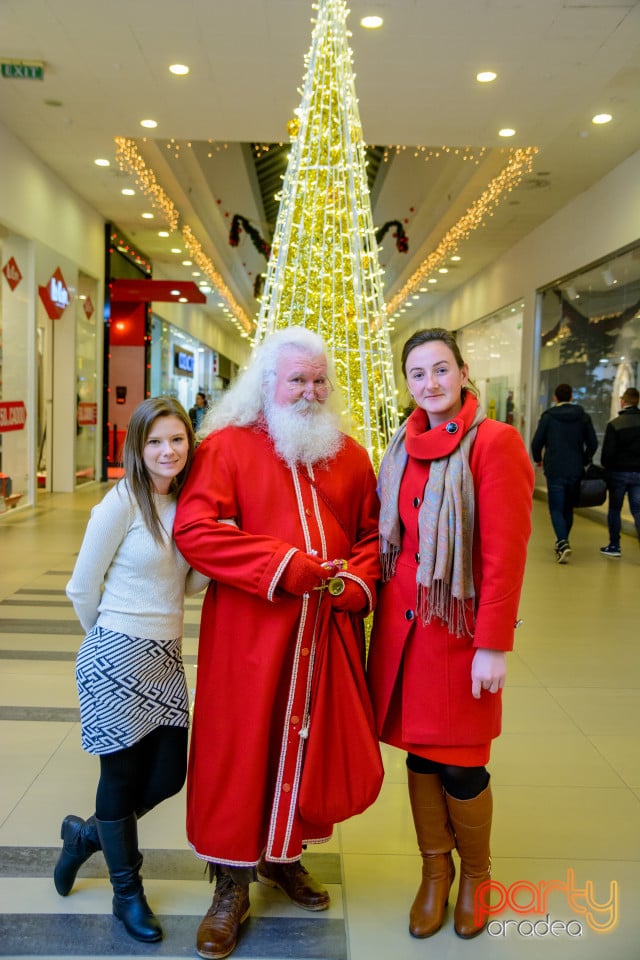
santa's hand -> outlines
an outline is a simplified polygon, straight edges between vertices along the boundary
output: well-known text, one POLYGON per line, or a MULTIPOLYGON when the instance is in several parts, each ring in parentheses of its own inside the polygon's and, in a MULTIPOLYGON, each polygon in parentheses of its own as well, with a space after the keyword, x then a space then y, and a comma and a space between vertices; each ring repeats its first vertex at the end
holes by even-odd
POLYGON ((287 593, 297 596, 301 596, 319 588, 326 576, 326 572, 318 560, 297 550, 291 557, 279 581, 278 586, 287 593))
POLYGON ((368 607, 368 598, 359 583, 349 578, 336 577, 335 579, 344 584, 344 589, 338 594, 331 597, 333 608, 342 612, 357 613, 363 612, 368 607))
POLYGON ((491 693, 496 693, 504 687, 506 676, 506 655, 503 651, 480 648, 474 654, 471 668, 472 694, 474 698, 480 698, 482 691, 485 690, 491 693))

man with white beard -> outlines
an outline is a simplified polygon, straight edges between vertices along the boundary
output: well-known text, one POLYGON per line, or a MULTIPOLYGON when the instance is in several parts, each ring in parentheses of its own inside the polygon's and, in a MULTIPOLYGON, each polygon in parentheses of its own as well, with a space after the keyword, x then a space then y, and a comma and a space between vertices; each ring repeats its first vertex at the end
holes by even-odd
POLYGON ((363 620, 372 609, 379 575, 376 480, 366 451, 340 429, 324 341, 306 328, 294 327, 274 332, 255 350, 251 363, 205 419, 192 470, 180 497, 174 528, 176 544, 192 566, 212 578, 202 610, 194 716, 187 790, 187 837, 196 854, 210 864, 210 879, 217 878, 213 904, 198 928, 197 951, 202 958, 223 958, 235 948, 241 923, 249 914, 249 883, 255 879, 282 890, 297 906, 316 911, 329 907, 329 894, 300 864, 303 845, 330 839, 334 823, 363 809, 374 800, 383 777, 376 740, 371 734, 371 711, 364 680, 363 620), (363 726, 349 722, 341 733, 320 714, 322 678, 331 691, 324 701, 346 702, 354 691, 363 726), (372 784, 369 796, 355 803, 348 779, 355 784, 372 784), (340 780, 335 751, 349 752, 348 774, 340 780), (347 669, 325 666, 336 661, 337 644, 346 654, 347 669))

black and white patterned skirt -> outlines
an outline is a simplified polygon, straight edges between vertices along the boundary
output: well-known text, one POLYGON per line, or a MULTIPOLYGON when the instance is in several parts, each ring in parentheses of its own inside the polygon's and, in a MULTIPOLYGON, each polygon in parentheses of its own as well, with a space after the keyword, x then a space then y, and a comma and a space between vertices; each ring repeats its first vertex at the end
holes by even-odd
POLYGON ((181 638, 161 641, 132 637, 96 626, 86 637, 79 650, 76 662, 76 675, 80 704, 82 746, 85 751, 98 755, 109 754, 133 745, 156 728, 163 726, 187 727, 189 723, 189 709, 187 688, 181 653, 181 638))

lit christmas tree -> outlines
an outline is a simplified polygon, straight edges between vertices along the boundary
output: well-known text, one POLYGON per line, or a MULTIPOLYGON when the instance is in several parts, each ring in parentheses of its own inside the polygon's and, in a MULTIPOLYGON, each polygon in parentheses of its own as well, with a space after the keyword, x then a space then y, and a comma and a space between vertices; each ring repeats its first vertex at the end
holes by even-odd
POLYGON ((356 98, 346 22, 347 12, 344 0, 320 0, 309 52, 301 104, 289 126, 291 147, 257 325, 256 342, 275 329, 298 324, 318 332, 330 346, 338 380, 357 437, 378 465, 389 437, 398 425, 397 402, 378 253, 366 173, 365 150, 356 98))

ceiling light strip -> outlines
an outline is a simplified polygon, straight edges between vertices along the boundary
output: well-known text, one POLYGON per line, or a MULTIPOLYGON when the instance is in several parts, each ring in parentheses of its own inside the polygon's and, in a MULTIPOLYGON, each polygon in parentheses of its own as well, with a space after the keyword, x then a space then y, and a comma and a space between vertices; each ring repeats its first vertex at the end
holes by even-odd
POLYGON ((241 335, 245 337, 253 331, 254 325, 246 313, 236 301, 222 277, 215 267, 212 260, 206 254, 190 227, 185 225, 182 229, 182 235, 185 245, 194 261, 200 269, 208 278, 219 296, 225 300, 233 316, 232 321, 240 331, 241 335))
POLYGON ((116 137, 116 158, 121 170, 129 172, 135 179, 136 183, 144 194, 150 198, 153 205, 160 211, 172 230, 177 228, 179 217, 179 212, 170 198, 160 186, 152 169, 147 166, 137 149, 135 141, 122 137, 116 137))
POLYGON ((477 228, 485 225, 486 217, 492 216, 495 209, 507 193, 511 192, 532 169, 534 157, 538 152, 538 147, 526 147, 513 150, 505 167, 496 177, 491 180, 486 188, 451 229, 447 232, 436 248, 427 256, 402 288, 387 305, 388 314, 392 315, 403 306, 407 299, 420 285, 428 275, 456 252, 460 244, 477 228))

